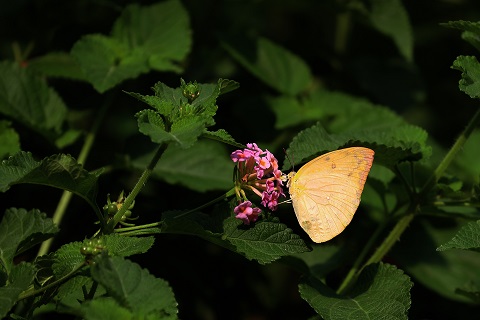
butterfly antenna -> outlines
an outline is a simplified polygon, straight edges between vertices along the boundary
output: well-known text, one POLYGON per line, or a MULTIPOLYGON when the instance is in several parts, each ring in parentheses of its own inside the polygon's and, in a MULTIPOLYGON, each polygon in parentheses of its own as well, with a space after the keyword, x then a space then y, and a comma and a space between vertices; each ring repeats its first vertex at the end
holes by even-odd
POLYGON ((294 171, 294 167, 293 156, 291 158, 289 155, 286 150, 286 149, 283 148, 283 150, 285 154, 286 157, 290 163, 292 168, 292 171, 294 171))

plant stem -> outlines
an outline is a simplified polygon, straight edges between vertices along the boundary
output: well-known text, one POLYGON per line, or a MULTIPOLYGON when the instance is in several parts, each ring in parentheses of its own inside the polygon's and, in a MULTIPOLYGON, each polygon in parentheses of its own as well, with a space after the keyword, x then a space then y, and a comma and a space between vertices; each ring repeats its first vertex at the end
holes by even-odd
POLYGON ((140 230, 149 228, 156 227, 160 226, 162 223, 161 221, 157 222, 156 222, 148 224, 130 227, 128 227, 117 229, 114 230, 115 233, 122 233, 132 231, 140 230))
MULTIPOLYGON (((81 151, 76 161, 80 164, 84 164, 90 152, 95 140, 96 135, 100 126, 113 99, 113 95, 108 95, 98 114, 95 118, 95 121, 89 132, 87 133, 81 151)), ((73 194, 70 191, 64 190, 60 199, 57 206, 52 218, 54 224, 59 226, 65 214, 65 213, 73 194)), ((41 256, 48 253, 53 242, 54 238, 50 238, 43 242, 36 256, 41 256)), ((103 217, 100 216, 99 219, 103 225, 103 217)), ((97 216, 100 213, 96 212, 97 216)))
POLYGON ((74 267, 70 272, 59 279, 47 285, 40 288, 41 289, 35 290, 29 289, 21 293, 18 297, 17 301, 34 296, 51 288, 59 285, 70 278, 73 275, 79 270, 86 265, 86 262, 82 262, 74 267))
MULTIPOLYGON (((114 229, 114 232, 124 236, 136 235, 138 230, 148 231, 148 229, 157 227, 161 225, 164 221, 160 221, 152 223, 136 226, 122 228, 118 229, 114 229)), ((182 213, 174 217, 174 219, 181 217, 200 210, 222 200, 231 196, 235 195, 235 188, 233 188, 227 192, 219 197, 216 198, 200 206, 182 213)), ((145 235, 145 232, 140 234, 145 235)), ((154 232, 152 229, 152 232, 156 233, 158 232, 154 232)))
POLYGON ((424 195, 429 192, 440 178, 451 163, 455 157, 457 153, 461 150, 466 142, 473 131, 480 123, 480 110, 479 108, 475 114, 469 122, 466 128, 458 138, 455 143, 439 164, 434 172, 430 177, 422 188, 421 195, 424 195))
POLYGON ((364 248, 347 275, 337 290, 337 294, 344 294, 349 290, 365 267, 370 264, 380 262, 383 258, 393 246, 403 233, 415 215, 410 213, 399 220, 387 237, 364 264, 360 269, 359 267, 364 258, 371 248, 386 225, 385 223, 375 231, 368 243, 364 248))
POLYGON ((232 196, 235 195, 235 188, 233 188, 229 190, 229 191, 222 195, 200 206, 182 213, 176 216, 175 217, 175 218, 179 218, 194 212, 198 211, 202 209, 218 202, 224 199, 232 196))
MULTIPOLYGON (((124 233, 117 233, 121 236, 129 237, 132 236, 143 236, 157 234, 161 233, 158 228, 147 228, 143 229, 137 230, 122 232, 124 233)), ((117 230, 121 230, 119 229, 114 229, 117 230)))
POLYGON ((131 193, 127 197, 124 202, 122 206, 114 216, 107 226, 104 231, 105 234, 109 234, 113 232, 115 227, 125 213, 133 203, 135 198, 146 183, 158 162, 161 157, 167 148, 167 144, 161 144, 147 167, 144 171, 134 187, 131 193))
POLYGON ((92 286, 90 290, 84 298, 86 300, 92 300, 95 294, 98 287, 98 282, 94 280, 92 286))
POLYGON ((337 294, 342 294, 346 292, 349 288, 351 284, 355 281, 358 275, 361 264, 364 260, 367 254, 368 254, 387 224, 387 221, 384 221, 375 231, 356 259, 352 267, 347 275, 342 282, 337 290, 337 294))
POLYGON ((334 52, 340 56, 344 55, 346 50, 348 37, 350 31, 351 25, 351 16, 350 12, 344 12, 338 14, 336 20, 335 34, 334 45, 334 52))
MULTIPOLYGON (((411 212, 400 219, 384 241, 377 249, 367 261, 362 268, 362 269, 368 265, 374 263, 380 262, 398 240, 405 230, 408 227, 414 216, 414 212, 411 212)), ((360 269, 358 273, 362 272, 360 269)))

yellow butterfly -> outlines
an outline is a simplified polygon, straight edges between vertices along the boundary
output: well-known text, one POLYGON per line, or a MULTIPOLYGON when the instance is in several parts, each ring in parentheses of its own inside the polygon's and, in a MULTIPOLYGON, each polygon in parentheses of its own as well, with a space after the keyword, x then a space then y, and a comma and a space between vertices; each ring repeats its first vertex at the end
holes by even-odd
POLYGON ((363 147, 351 147, 330 152, 314 159, 305 164, 298 172, 289 172, 287 184, 294 210, 300 225, 315 243, 319 243, 327 241, 341 233, 351 221, 359 205, 361 196, 367 176, 373 163, 374 151, 363 147))

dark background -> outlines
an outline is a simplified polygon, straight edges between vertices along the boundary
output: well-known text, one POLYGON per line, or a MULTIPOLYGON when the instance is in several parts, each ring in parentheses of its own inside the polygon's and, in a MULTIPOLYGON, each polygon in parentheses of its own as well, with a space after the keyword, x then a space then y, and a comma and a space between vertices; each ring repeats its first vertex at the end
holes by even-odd
MULTIPOLYGON (((276 1, 272 0, 224 1, 183 0, 183 4, 189 13, 193 32, 193 46, 182 75, 153 72, 123 83, 117 89, 150 94, 149 88, 159 80, 173 87, 178 86, 180 76, 187 81, 214 82, 221 77, 238 81, 241 88, 219 99, 220 109, 216 117, 217 128, 226 128, 237 141, 248 142, 255 140, 272 141, 280 132, 274 129, 274 116, 262 99, 264 93, 275 93, 236 63, 220 45, 220 39, 240 45, 246 37, 263 36, 289 49, 307 62, 316 78, 329 88, 365 97, 376 103, 389 106, 410 122, 426 129, 433 140, 445 147, 449 147, 474 113, 475 102, 458 90, 459 72, 450 68, 457 55, 473 55, 477 52, 460 38, 460 31, 441 27, 440 23, 452 20, 480 20, 480 1, 403 1, 410 17, 414 36, 414 62, 409 64, 401 57, 391 39, 379 33, 354 16, 346 50, 341 56, 334 51, 333 42, 336 15, 343 10, 348 1, 276 1), (239 118, 249 125, 238 125, 239 118)), ((131 258, 152 273, 168 281, 174 290, 182 319, 306 319, 316 314, 299 296, 297 286, 300 275, 280 262, 263 266, 197 238, 185 236, 158 235, 153 249, 147 254, 131 258)), ((135 1, 39 1, 0 1, 0 55, 2 60, 13 60, 12 43, 17 42, 22 49, 32 44, 31 58, 57 51, 68 51, 83 34, 108 32, 124 6, 135 1)), ((109 112, 85 168, 92 170, 109 163, 120 154, 131 152, 131 141, 138 139, 149 142, 147 138, 136 135, 137 130, 133 116, 140 108, 139 103, 119 91, 115 96, 115 109, 109 112)), ((137 200, 137 212, 156 212, 169 209, 191 208, 219 195, 221 191, 202 194, 152 180, 137 200), (154 197, 159 197, 161 203, 151 204, 154 197)), ((480 309, 445 299, 415 282, 412 292, 411 319, 476 319, 480 313, 480 309)), ((14 207, 38 208, 47 213, 54 212, 61 191, 31 185, 18 185, 0 197, 3 208, 14 207)), ((69 241, 79 241, 96 230, 90 209, 80 198, 73 198, 54 249, 69 241)), ((56 89, 71 109, 79 111, 94 110, 105 99, 87 84, 68 80, 52 79, 48 82, 56 89)), ((39 158, 61 152, 77 155, 81 147, 81 141, 60 152, 21 126, 15 126, 22 136, 22 149, 31 151, 39 158)), ((115 191, 130 190, 138 176, 137 172, 117 170, 102 177, 100 195, 115 191)), ((151 1, 136 1, 144 5, 155 3, 151 1)))

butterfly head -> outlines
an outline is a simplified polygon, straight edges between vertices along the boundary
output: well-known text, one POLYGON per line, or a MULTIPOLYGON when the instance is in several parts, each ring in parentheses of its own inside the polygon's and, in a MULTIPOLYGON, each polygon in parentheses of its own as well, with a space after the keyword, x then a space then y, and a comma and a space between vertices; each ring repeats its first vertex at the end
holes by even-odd
POLYGON ((290 173, 282 175, 281 180, 286 183, 287 188, 289 188, 291 184, 292 179, 296 173, 295 171, 291 171, 290 173))

